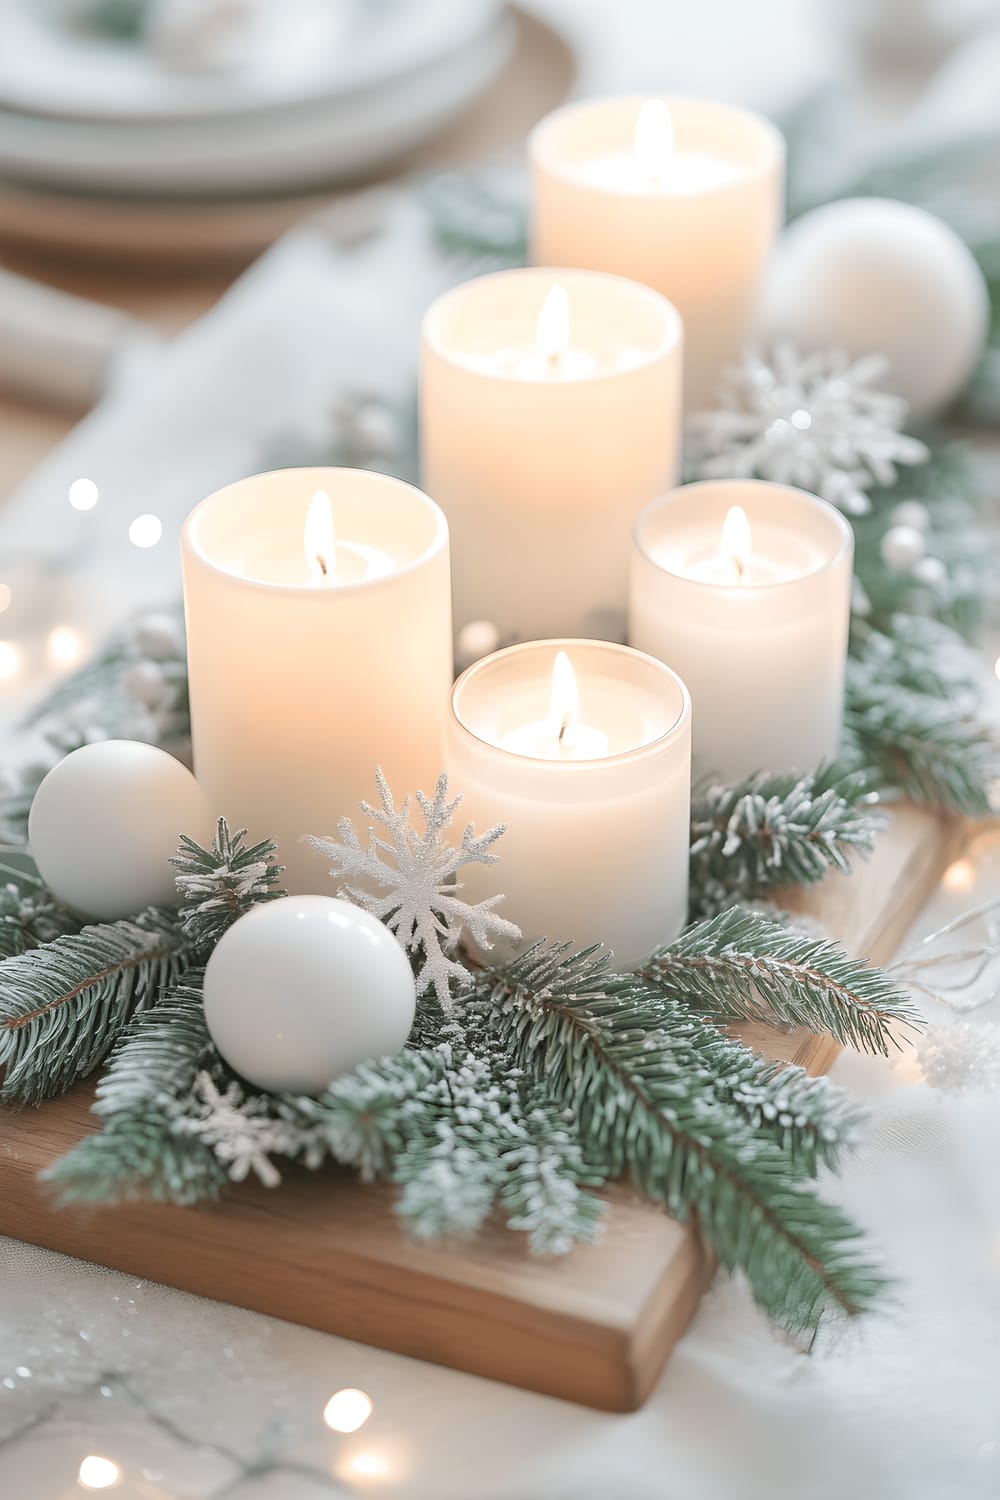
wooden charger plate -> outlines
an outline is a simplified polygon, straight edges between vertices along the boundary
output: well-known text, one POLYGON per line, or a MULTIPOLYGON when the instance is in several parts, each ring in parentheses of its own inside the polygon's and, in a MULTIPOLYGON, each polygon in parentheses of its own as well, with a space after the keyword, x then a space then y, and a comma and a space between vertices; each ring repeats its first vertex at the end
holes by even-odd
MULTIPOLYGON (((431 1247, 407 1239, 393 1210, 394 1189, 362 1186, 349 1174, 292 1169, 277 1192, 246 1183, 210 1206, 182 1209, 156 1205, 54 1210, 36 1175, 95 1127, 89 1086, 35 1110, 0 1113, 0 1233, 148 1279, 415 1357, 607 1410, 632 1411, 646 1398, 714 1273, 713 1261, 691 1229, 677 1224, 647 1199, 623 1186, 609 1190, 605 1230, 596 1244, 577 1247, 562 1260, 532 1258, 521 1236, 497 1227, 468 1243, 431 1247)), ((856 956, 886 962, 936 885, 959 836, 956 821, 923 809, 902 806, 874 854, 850 879, 835 875, 809 894, 797 893, 786 905, 815 917, 856 956)), ((746 1033, 767 1054, 797 1062, 816 1075, 829 1069, 839 1049, 830 1037, 757 1028, 746 1033)))

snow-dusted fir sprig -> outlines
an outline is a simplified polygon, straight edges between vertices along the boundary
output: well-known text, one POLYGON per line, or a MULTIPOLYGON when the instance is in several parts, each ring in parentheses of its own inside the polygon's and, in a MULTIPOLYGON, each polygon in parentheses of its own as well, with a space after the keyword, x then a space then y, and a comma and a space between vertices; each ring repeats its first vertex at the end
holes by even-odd
POLYGON ((694 917, 705 917, 778 887, 811 885, 832 869, 848 874, 853 856, 870 852, 886 816, 871 806, 872 777, 854 767, 832 764, 806 776, 757 773, 732 786, 710 785, 696 792, 692 805, 690 867, 691 909, 694 917))
POLYGON ((179 915, 185 934, 199 950, 209 953, 231 924, 256 904, 274 899, 285 894, 279 883, 283 868, 274 860, 275 846, 269 839, 248 847, 245 843, 246 829, 231 833, 225 818, 219 818, 212 846, 203 848, 186 835, 181 836, 179 854, 170 861, 178 871, 175 881, 181 900, 179 915))
POLYGON ((457 844, 447 837, 462 796, 449 800, 447 775, 440 776, 432 799, 419 790, 414 794, 424 825, 422 833, 413 825, 409 794, 398 807, 381 769, 376 770, 380 806, 363 802, 360 809, 369 826, 364 843, 347 817, 338 824, 339 840, 310 836, 307 841, 328 860, 340 894, 385 922, 409 953, 423 957, 416 977, 420 995, 432 988, 442 1005, 449 1006, 454 985, 464 988, 469 985, 469 971, 456 955, 466 934, 479 949, 488 951, 498 939, 517 943, 522 935, 516 925, 496 912, 502 893, 473 904, 461 898, 460 869, 471 863, 494 865, 498 857, 490 851, 505 831, 502 824, 477 835, 472 824, 466 826, 457 844))
POLYGON ((880 387, 887 370, 886 361, 875 355, 856 360, 837 350, 803 354, 784 342, 765 355, 750 351, 725 374, 716 410, 698 413, 690 419, 692 477, 706 479, 759 478, 811 490, 851 515, 864 515, 871 507, 868 490, 894 484, 899 466, 924 464, 930 454, 925 444, 901 431, 908 410, 905 401, 880 387))

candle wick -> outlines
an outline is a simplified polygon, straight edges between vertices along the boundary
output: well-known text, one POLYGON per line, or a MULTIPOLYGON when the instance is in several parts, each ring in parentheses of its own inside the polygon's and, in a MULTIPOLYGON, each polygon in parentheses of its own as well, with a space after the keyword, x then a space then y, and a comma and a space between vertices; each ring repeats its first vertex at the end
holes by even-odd
POLYGON ((558 735, 558 744, 562 745, 565 737, 572 721, 572 714, 567 712, 563 717, 560 729, 558 735))
POLYGON ((328 576, 328 570, 325 558, 321 553, 317 553, 316 560, 322 576, 325 578, 328 576))

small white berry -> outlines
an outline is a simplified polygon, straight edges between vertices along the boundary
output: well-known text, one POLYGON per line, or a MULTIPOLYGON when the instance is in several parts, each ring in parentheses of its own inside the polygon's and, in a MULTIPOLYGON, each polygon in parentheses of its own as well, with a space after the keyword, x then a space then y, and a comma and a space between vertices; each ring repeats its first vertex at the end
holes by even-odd
POLYGON ((178 622, 169 614, 155 613, 143 617, 136 622, 133 629, 133 638, 141 655, 152 660, 162 660, 178 657, 181 653, 181 636, 178 622))
POLYGON ((908 571, 923 557, 925 544, 922 533, 914 527, 901 525, 890 528, 881 539, 881 554, 887 566, 898 571, 908 571))
POLYGON ((914 528, 921 531, 927 530, 930 520, 929 510, 920 500, 908 500, 897 505, 892 512, 892 521, 895 526, 914 528))
POLYGON ((354 423, 358 436, 374 455, 388 455, 394 453, 399 445, 399 427, 395 416, 389 408, 377 402, 368 402, 361 406, 354 415, 354 423))
POLYGON ((460 631, 457 640, 457 654, 460 665, 467 666, 496 650, 500 643, 500 632, 494 623, 486 620, 478 620, 469 623, 460 631))
POLYGON ((128 696, 149 708, 154 708, 162 702, 166 688, 166 682, 162 669, 153 661, 144 660, 135 662, 129 665, 122 674, 122 684, 128 696))
POLYGON ((925 556, 918 561, 913 570, 914 577, 920 582, 931 587, 939 586, 947 580, 947 568, 940 558, 929 556, 925 556))

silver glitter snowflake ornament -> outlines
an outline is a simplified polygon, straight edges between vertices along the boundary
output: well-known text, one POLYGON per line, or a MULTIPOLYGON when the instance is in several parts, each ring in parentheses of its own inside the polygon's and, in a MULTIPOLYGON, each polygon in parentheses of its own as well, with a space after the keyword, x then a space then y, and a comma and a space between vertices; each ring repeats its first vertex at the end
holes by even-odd
POLYGON ((758 478, 808 489, 851 515, 862 515, 871 509, 868 488, 895 484, 898 466, 920 465, 930 457, 925 444, 901 431, 908 411, 904 399, 879 388, 889 366, 879 355, 852 360, 841 350, 802 354, 788 344, 778 344, 767 357, 750 351, 724 377, 718 409, 694 415, 689 423, 693 477, 705 479, 758 478))
POLYGON ((449 1006, 452 984, 468 985, 468 969, 454 957, 465 933, 480 949, 489 950, 497 939, 515 943, 521 940, 521 930, 494 910, 503 897, 500 893, 476 904, 461 900, 458 873, 467 863, 495 864, 498 857, 489 851, 505 831, 502 823, 477 836, 469 823, 456 846, 446 836, 462 797, 449 801, 447 775, 440 776, 432 799, 419 791, 414 795, 425 827, 421 833, 412 824, 410 795, 397 807, 381 769, 377 773, 380 807, 363 802, 360 811, 369 821, 366 843, 362 843, 349 817, 338 823, 339 841, 309 836, 307 842, 331 862, 330 874, 338 881, 338 893, 384 921, 409 953, 421 953, 423 960, 417 974, 418 995, 433 988, 441 1005, 449 1006))

